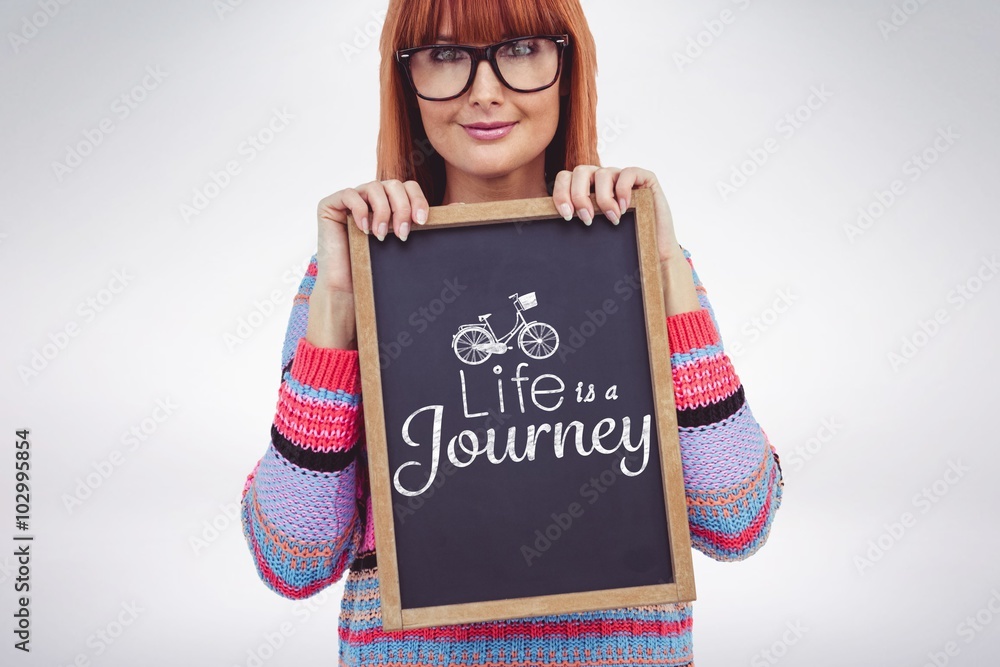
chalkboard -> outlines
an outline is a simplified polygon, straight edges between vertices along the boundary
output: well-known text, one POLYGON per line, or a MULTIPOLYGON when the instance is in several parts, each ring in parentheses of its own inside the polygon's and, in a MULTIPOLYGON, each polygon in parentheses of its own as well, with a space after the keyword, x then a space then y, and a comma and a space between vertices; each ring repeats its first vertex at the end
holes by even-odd
POLYGON ((590 226, 558 216, 551 197, 431 207, 426 225, 415 225, 405 243, 391 234, 382 242, 349 224, 364 408, 384 630, 392 630, 695 599, 662 290, 656 252, 651 192, 639 188, 617 227, 598 214, 590 226))

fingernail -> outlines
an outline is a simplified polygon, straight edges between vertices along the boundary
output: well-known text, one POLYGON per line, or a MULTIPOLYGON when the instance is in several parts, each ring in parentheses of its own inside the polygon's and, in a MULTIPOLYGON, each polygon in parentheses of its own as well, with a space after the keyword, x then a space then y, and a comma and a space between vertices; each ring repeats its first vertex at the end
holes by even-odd
POLYGON ((364 232, 364 233, 369 234, 368 220, 367 216, 363 216, 361 220, 362 228, 364 232))
POLYGON ((587 209, 578 209, 577 214, 586 225, 591 225, 592 221, 592 217, 587 209))
POLYGON ((572 219, 573 215, 573 209, 568 203, 564 203, 559 205, 558 209, 564 219, 568 221, 572 219))
POLYGON ((409 227, 409 223, 405 222, 402 222, 399 227, 398 237, 403 241, 405 241, 408 235, 409 227))
POLYGON ((618 225, 619 221, 614 211, 609 209, 605 213, 606 217, 611 220, 613 224, 618 225))
POLYGON ((626 202, 624 198, 620 198, 619 203, 620 209, 623 215, 626 212, 627 208, 626 202))
POLYGON ((376 233, 377 238, 381 241, 383 241, 386 235, 388 227, 388 222, 383 222, 379 224, 378 230, 376 233))
POLYGON ((427 218, 427 212, 422 209, 418 209, 415 216, 416 222, 421 225, 425 223, 427 218))

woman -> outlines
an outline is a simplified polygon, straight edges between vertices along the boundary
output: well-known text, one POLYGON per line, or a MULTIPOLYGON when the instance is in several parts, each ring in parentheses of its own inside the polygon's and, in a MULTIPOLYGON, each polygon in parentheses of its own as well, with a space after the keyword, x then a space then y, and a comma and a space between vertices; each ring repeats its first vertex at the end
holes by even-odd
POLYGON ((293 600, 314 595, 346 574, 339 633, 341 665, 691 665, 691 604, 668 604, 383 633, 361 402, 361 390, 346 223, 348 212, 363 232, 406 239, 411 225, 425 222, 429 205, 550 196, 569 224, 592 224, 591 187, 601 210, 613 224, 629 204, 632 187, 649 187, 654 195, 657 240, 664 291, 683 467, 693 546, 718 561, 747 558, 765 542, 784 486, 778 457, 745 402, 743 388, 722 348, 713 312, 686 250, 677 241, 665 198, 653 172, 638 168, 599 167, 596 149, 596 60, 593 41, 578 0, 390 0, 381 42, 381 126, 378 144, 378 180, 326 196, 318 206, 318 246, 294 304, 285 339, 279 397, 269 448, 245 481, 243 503, 243 529, 260 577, 271 589, 293 600), (420 49, 437 43, 484 46, 516 38, 485 53, 461 48, 420 49))

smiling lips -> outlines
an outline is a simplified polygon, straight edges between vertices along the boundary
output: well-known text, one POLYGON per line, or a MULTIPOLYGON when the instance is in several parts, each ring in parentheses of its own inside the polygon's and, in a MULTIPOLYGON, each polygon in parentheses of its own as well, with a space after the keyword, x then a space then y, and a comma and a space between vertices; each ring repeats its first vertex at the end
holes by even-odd
POLYGON ((493 140, 501 138, 507 135, 512 129, 516 123, 491 122, 493 123, 475 123, 463 126, 467 133, 473 138, 481 140, 493 140))

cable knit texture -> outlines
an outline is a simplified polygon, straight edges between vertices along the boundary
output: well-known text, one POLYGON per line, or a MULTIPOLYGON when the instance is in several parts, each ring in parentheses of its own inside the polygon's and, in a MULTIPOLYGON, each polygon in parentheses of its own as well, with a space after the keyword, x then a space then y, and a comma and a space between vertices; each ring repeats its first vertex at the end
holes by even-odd
MULTIPOLYGON (((260 578, 272 590, 289 599, 308 598, 346 575, 339 625, 339 665, 418 667, 436 665, 589 667, 598 665, 693 666, 691 603, 654 605, 389 632, 383 632, 365 442, 358 351, 317 348, 305 339, 310 295, 316 280, 316 258, 314 254, 294 301, 282 352, 282 371, 270 444, 245 481, 242 505, 242 528, 260 578)), ((716 561, 745 559, 764 545, 782 496, 783 480, 778 454, 754 418, 729 357, 725 354, 713 310, 686 248, 683 254, 691 267, 701 309, 666 317, 686 497, 693 547, 716 561)))

